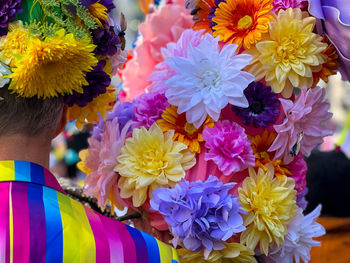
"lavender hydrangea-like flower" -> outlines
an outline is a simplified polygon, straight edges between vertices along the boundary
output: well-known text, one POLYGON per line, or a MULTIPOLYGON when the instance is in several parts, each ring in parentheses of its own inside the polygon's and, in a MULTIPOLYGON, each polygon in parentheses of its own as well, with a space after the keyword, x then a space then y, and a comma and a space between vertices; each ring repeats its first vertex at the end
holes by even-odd
POLYGON ((234 106, 231 108, 235 111, 237 116, 238 116, 243 120, 245 125, 249 125, 253 122, 254 127, 258 128, 261 126, 265 128, 270 124, 275 123, 277 117, 280 113, 279 109, 280 102, 277 97, 278 95, 273 92, 269 86, 264 87, 264 85, 260 82, 253 82, 243 91, 249 103, 249 107, 245 108, 238 107, 234 106))
POLYGON ((3 36, 7 34, 8 30, 8 26, 9 22, 15 19, 15 15, 24 11, 21 7, 21 0, 9 0, 5 1, 1 1, 0 8, 0 36, 3 36))
POLYGON ((81 107, 85 106, 95 98, 99 95, 105 93, 107 89, 111 82, 111 78, 104 70, 105 64, 106 66, 106 61, 102 60, 94 67, 93 71, 86 73, 86 79, 89 85, 83 87, 83 93, 73 92, 73 94, 65 96, 65 102, 70 107, 76 104, 81 107))
POLYGON ((152 209, 160 212, 164 217, 170 228, 170 230, 174 236, 173 244, 176 248, 177 243, 181 242, 184 247, 189 250, 199 252, 204 248, 204 253, 206 258, 212 250, 220 250, 225 248, 225 241, 234 235, 245 230, 240 213, 243 213, 236 196, 227 192, 234 187, 235 183, 224 184, 215 177, 211 175, 205 182, 200 181, 190 182, 183 180, 172 189, 160 188, 153 191, 153 198, 150 202, 152 209))
POLYGON ((151 127, 154 122, 161 118, 161 114, 164 112, 165 108, 170 106, 164 92, 152 91, 149 93, 145 93, 138 97, 135 103, 134 114, 135 112, 134 123, 135 127, 145 126, 147 129, 151 127))

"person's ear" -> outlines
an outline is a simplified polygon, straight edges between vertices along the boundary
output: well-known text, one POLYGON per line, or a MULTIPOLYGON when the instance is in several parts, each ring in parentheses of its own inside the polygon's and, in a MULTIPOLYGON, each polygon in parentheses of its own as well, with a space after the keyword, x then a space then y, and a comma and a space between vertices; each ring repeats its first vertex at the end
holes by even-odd
POLYGON ((59 124, 55 133, 55 137, 59 135, 62 131, 63 132, 67 123, 67 105, 64 105, 61 117, 59 124))

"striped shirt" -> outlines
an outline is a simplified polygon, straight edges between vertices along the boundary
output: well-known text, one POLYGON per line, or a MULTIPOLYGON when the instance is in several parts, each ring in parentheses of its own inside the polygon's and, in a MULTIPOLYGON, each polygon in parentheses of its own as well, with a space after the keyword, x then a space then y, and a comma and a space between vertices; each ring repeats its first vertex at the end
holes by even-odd
POLYGON ((103 216, 67 196, 62 189, 53 175, 43 167, 33 163, 22 161, 0 161, 0 263, 23 263, 27 262, 40 263, 48 262, 87 263, 91 262, 106 263, 110 262, 121 263, 178 263, 177 253, 174 249, 151 236, 122 223, 103 216))

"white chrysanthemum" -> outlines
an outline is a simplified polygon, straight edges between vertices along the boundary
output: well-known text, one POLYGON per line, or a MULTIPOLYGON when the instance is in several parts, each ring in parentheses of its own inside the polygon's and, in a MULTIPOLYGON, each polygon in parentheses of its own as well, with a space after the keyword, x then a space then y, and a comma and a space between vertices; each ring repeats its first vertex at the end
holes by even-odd
POLYGON ((186 112, 186 118, 188 122, 193 124, 198 129, 206 119, 208 115, 216 121, 218 121, 221 110, 228 104, 243 107, 248 107, 248 103, 243 93, 244 89, 255 79, 252 74, 241 70, 253 59, 250 55, 242 54, 239 55, 235 54, 238 45, 233 44, 227 45, 220 49, 218 42, 220 38, 214 38, 211 34, 206 34, 197 46, 193 46, 190 42, 187 46, 187 57, 179 57, 177 56, 166 58, 165 63, 177 74, 165 81, 167 89, 165 94, 170 104, 177 106, 179 114, 186 112))
POLYGON ((277 263, 297 263, 301 262, 308 263, 311 257, 309 252, 313 246, 319 246, 321 242, 313 240, 313 238, 321 236, 325 234, 325 230, 322 225, 321 225, 315 221, 319 217, 321 209, 321 205, 319 205, 314 211, 305 216, 302 213, 302 209, 299 209, 295 218, 289 223, 288 228, 288 233, 285 237, 285 241, 283 245, 269 255, 270 259, 277 263))
POLYGON ((12 73, 11 72, 9 69, 4 63, 0 62, 0 88, 4 87, 6 85, 10 82, 10 79, 8 78, 3 78, 3 77, 8 75, 12 73))

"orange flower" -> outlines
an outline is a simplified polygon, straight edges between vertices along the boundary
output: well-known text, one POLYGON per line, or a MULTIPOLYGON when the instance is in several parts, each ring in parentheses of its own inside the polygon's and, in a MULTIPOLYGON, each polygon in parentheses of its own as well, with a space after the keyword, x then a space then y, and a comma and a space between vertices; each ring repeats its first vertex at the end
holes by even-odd
POLYGON ((314 78, 313 86, 316 86, 320 79, 327 83, 328 81, 328 77, 331 75, 335 75, 337 70, 340 65, 339 61, 338 60, 338 55, 336 50, 334 46, 328 39, 326 35, 323 35, 323 37, 322 42, 327 43, 328 47, 321 53, 325 58, 326 62, 322 65, 322 69, 318 72, 313 72, 313 80, 314 78))
POLYGON ((175 130, 175 134, 173 140, 181 142, 188 146, 189 150, 194 153, 200 153, 200 142, 203 142, 202 135, 203 129, 206 127, 212 128, 214 125, 213 119, 208 116, 206 120, 200 128, 196 129, 193 124, 186 122, 186 113, 180 114, 177 113, 177 106, 172 106, 166 108, 162 115, 162 119, 157 121, 158 126, 162 129, 163 132, 166 132, 170 130, 175 130))
POLYGON ((288 166, 283 164, 281 160, 273 160, 275 153, 267 151, 275 139, 277 135, 276 133, 270 133, 265 130, 263 134, 255 136, 250 138, 251 142, 251 146, 255 157, 255 168, 262 168, 266 173, 268 170, 268 165, 272 165, 274 169, 274 173, 276 177, 282 179, 286 176, 290 176, 293 174, 288 170, 288 166))
POLYGON ((219 4, 214 13, 212 20, 216 25, 213 28, 213 34, 215 37, 219 36, 221 41, 237 44, 240 48, 243 46, 248 49, 260 40, 263 33, 268 33, 269 23, 272 19, 272 15, 268 13, 273 8, 272 4, 273 0, 228 0, 219 4))
POLYGON ((200 30, 204 29, 206 31, 203 33, 211 32, 211 28, 210 23, 211 22, 208 17, 211 13, 211 9, 216 7, 215 2, 215 0, 198 0, 198 2, 196 6, 196 10, 198 10, 195 15, 195 19, 193 19, 197 22, 193 25, 194 30, 200 30))

